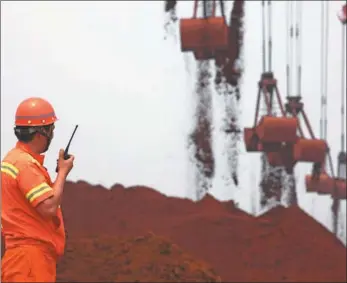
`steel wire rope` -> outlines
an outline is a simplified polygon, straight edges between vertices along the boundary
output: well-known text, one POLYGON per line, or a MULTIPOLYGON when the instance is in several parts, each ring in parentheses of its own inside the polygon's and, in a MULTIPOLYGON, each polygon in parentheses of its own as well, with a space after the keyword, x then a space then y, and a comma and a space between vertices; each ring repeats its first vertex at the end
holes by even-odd
POLYGON ((329 38, 328 33, 329 29, 328 20, 329 2, 323 0, 321 3, 321 60, 321 82, 320 86, 321 90, 321 97, 320 128, 320 138, 326 140, 327 140, 327 124, 328 126, 327 119, 327 76, 328 76, 327 72, 328 50, 328 40, 329 38))
POLYGON ((302 2, 297 0, 296 5, 296 26, 295 30, 296 46, 296 59, 297 79, 296 83, 297 87, 297 96, 301 97, 301 86, 302 66, 302 2))
POLYGON ((271 2, 270 0, 266 3, 268 3, 268 71, 270 72, 272 69, 272 7, 271 2))
POLYGON ((262 64, 263 74, 266 70, 266 39, 265 41, 266 35, 265 18, 265 2, 266 1, 262 0, 262 64))
POLYGON ((346 148, 345 139, 346 132, 345 125, 346 121, 345 112, 345 105, 344 101, 345 101, 346 90, 345 79, 346 79, 345 75, 346 55, 346 34, 345 25, 342 25, 342 44, 341 53, 342 51, 341 60, 341 69, 342 67, 341 74, 342 74, 341 79, 341 152, 345 152, 346 148))
POLYGON ((286 92, 287 97, 291 96, 292 92, 292 81, 291 70, 290 65, 292 61, 292 55, 293 57, 292 50, 292 39, 291 41, 292 35, 291 26, 292 26, 291 22, 292 14, 292 8, 293 2, 287 0, 286 5, 287 3, 286 12, 286 28, 287 32, 286 41, 286 74, 287 94, 286 92))

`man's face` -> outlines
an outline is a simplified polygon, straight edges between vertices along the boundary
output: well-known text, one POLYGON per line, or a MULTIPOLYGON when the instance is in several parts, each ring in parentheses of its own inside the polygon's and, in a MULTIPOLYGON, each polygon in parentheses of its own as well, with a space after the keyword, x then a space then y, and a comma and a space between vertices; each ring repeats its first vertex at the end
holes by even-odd
POLYGON ((52 140, 54 136, 54 132, 55 126, 53 123, 50 127, 42 129, 42 133, 39 132, 38 135, 38 141, 40 145, 40 148, 42 148, 41 154, 47 151, 48 150, 52 140))
POLYGON ((52 124, 49 130, 49 136, 51 137, 51 141, 53 139, 54 135, 55 124, 52 124))

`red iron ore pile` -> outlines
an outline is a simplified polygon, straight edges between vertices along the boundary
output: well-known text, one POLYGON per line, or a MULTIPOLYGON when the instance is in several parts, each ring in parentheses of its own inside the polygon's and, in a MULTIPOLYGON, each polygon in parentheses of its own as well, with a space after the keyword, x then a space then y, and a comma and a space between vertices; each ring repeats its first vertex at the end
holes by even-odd
POLYGON ((80 239, 70 240, 66 250, 66 255, 59 265, 57 281, 74 282, 78 281, 82 282, 221 282, 221 280, 211 268, 207 264, 195 260, 192 256, 188 255, 175 245, 166 240, 148 232, 145 236, 135 237, 122 240, 116 237, 105 236, 94 238, 80 239))
POLYGON ((222 281, 233 282, 346 282, 346 247, 325 228, 296 206, 288 208, 278 207, 259 217, 253 217, 235 207, 233 202, 221 202, 208 195, 198 203, 185 199, 167 197, 152 189, 138 186, 126 188, 117 184, 109 190, 80 181, 76 183, 69 182, 66 186, 63 203, 63 207, 68 234, 66 255, 58 266, 58 281, 85 281, 89 271, 94 275, 89 281, 104 281, 113 278, 115 282, 136 281, 141 282, 158 281, 171 282, 184 281, 217 282, 219 277, 208 267, 192 259, 187 253, 210 264, 222 281), (163 257, 159 248, 164 243, 173 243, 172 254, 163 257), (145 235, 142 245, 133 238, 145 235), (177 278, 178 269, 183 265, 187 267, 177 278), (148 238, 148 230, 156 235, 167 238, 168 241, 153 235, 148 238), (130 249, 125 253, 123 248, 125 244, 130 249), (180 252, 176 244, 186 252, 180 252), (153 266, 151 272, 149 266, 153 266))

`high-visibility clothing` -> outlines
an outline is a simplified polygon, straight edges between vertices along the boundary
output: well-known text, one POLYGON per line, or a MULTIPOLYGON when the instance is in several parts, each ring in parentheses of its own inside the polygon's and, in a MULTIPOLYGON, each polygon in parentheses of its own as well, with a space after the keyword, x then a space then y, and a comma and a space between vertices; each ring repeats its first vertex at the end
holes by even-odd
MULTIPOLYGON (((21 255, 17 257, 9 256, 15 254, 19 247, 26 246, 38 246, 48 254, 56 258, 62 255, 65 247, 65 232, 61 209, 59 208, 56 215, 50 219, 46 219, 39 214, 35 208, 41 202, 54 195, 53 184, 47 171, 43 165, 44 159, 44 155, 39 155, 32 152, 26 144, 18 142, 15 148, 10 151, 1 163, 2 199, 2 210, 1 212, 2 230, 5 240, 6 251, 3 259, 7 264, 2 263, 2 273, 6 274, 6 266, 13 266, 10 259, 18 261, 21 255)), ((40 252, 36 251, 36 257, 40 252)), ((43 253, 40 257, 44 257, 43 253)))
POLYGON ((56 259, 49 253, 44 249, 41 248, 40 245, 25 245, 12 248, 7 250, 2 260, 1 282, 56 282, 56 259))

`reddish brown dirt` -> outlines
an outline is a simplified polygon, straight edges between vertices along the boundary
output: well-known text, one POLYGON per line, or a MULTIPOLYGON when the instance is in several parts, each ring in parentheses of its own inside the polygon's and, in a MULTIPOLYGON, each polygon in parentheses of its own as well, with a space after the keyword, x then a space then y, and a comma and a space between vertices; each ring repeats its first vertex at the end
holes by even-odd
MULTIPOLYGON (((84 182, 66 184, 63 207, 68 235, 68 245, 78 242, 80 238, 93 237, 102 238, 107 236, 114 237, 134 237, 145 234, 149 231, 167 238, 192 255, 209 263, 223 281, 236 282, 346 282, 346 249, 331 233, 296 206, 286 209, 280 206, 257 218, 253 217, 237 209, 232 202, 220 202, 208 195, 202 201, 195 203, 187 199, 169 198, 149 188, 141 187, 124 188, 120 185, 113 186, 112 190, 106 190, 101 187, 93 187, 84 182)), ((91 257, 84 259, 77 253, 69 252, 67 256, 77 264, 77 260, 82 262, 79 270, 89 270, 90 266, 96 266, 101 259, 91 257)), ((141 264, 139 258, 135 266, 130 264, 129 269, 136 270, 141 264)), ((91 254, 96 251, 87 251, 88 245, 85 252, 91 254)), ((139 256, 138 252, 130 253, 139 256)), ((64 274, 59 273, 60 279, 64 274)))
POLYGON ((58 275, 57 282, 221 282, 220 277, 216 275, 212 268, 205 263, 194 259, 193 257, 185 253, 176 245, 171 243, 167 240, 150 233, 143 236, 127 239, 123 239, 116 237, 101 237, 82 239, 69 240, 65 256, 59 265, 57 271, 58 275))
POLYGON ((150 230, 157 234, 170 238, 172 242, 179 245, 193 255, 210 263, 223 280, 230 282, 263 281, 281 282, 296 281, 330 282, 335 281, 341 282, 346 281, 346 248, 327 230, 297 207, 286 209, 279 207, 258 218, 254 218, 239 210, 230 202, 220 202, 207 195, 202 201, 195 203, 187 199, 169 198, 149 188, 137 187, 126 189, 119 185, 109 191, 98 188, 93 188, 85 182, 67 185, 63 207, 70 238, 92 236, 103 234, 122 236, 135 236, 140 235, 150 230))

